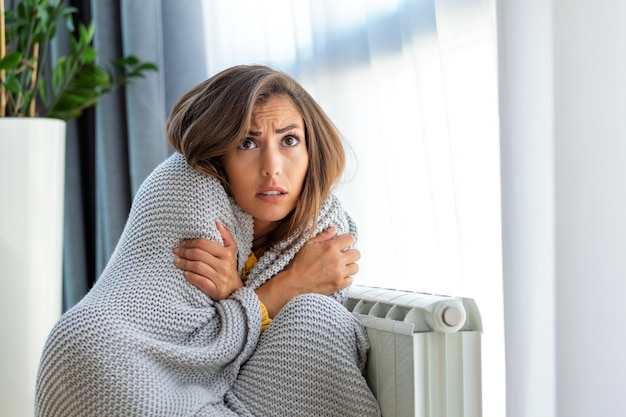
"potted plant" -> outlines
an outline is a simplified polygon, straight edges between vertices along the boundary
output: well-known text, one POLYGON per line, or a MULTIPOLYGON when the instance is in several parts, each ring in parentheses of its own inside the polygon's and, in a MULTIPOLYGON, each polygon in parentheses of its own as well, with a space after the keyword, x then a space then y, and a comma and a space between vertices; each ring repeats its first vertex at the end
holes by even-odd
POLYGON ((92 46, 94 31, 93 23, 88 26, 80 24, 75 32, 72 15, 77 12, 76 8, 64 6, 63 0, 24 0, 17 2, 15 9, 0 13, 0 38, 0 81, 0 117, 35 117, 54 118, 67 121, 78 117, 85 109, 96 105, 101 97, 128 83, 131 79, 143 76, 146 70, 157 70, 153 63, 143 62, 133 56, 128 56, 118 60, 111 61, 111 68, 105 68, 96 62, 97 52, 92 46), (50 50, 50 45, 57 33, 57 27, 60 22, 65 22, 68 29, 74 36, 70 36, 71 50, 69 54, 58 59, 49 77, 44 76, 44 69, 50 50))
POLYGON ((133 56, 111 61, 106 68, 97 62, 97 52, 92 45, 94 24, 73 26, 73 17, 77 10, 64 5, 64 0, 18 0, 12 10, 4 10, 4 0, 0 0, 0 245, 0 332, 8 337, 0 338, 1 366, 6 377, 0 384, 0 408, 11 415, 33 415, 32 409, 35 378, 40 352, 48 332, 61 313, 62 291, 62 245, 65 154, 65 123, 79 116, 84 110, 96 105, 101 98, 157 67, 133 56), (51 64, 50 48, 60 26, 67 26, 71 50, 51 64))

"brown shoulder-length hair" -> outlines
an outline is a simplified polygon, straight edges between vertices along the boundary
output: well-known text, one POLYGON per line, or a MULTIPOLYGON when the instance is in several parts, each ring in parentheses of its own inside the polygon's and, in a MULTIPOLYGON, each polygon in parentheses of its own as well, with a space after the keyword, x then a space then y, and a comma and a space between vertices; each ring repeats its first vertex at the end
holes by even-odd
POLYGON ((224 155, 239 145, 248 134, 255 105, 275 96, 281 95, 289 97, 301 113, 305 126, 305 136, 309 162, 302 191, 296 208, 283 220, 269 238, 271 242, 276 243, 294 234, 300 237, 307 233, 311 234, 313 229, 307 229, 308 224, 315 226, 322 202, 328 197, 345 166, 345 154, 341 137, 333 123, 318 104, 302 86, 286 74, 266 66, 258 65, 241 65, 224 70, 193 88, 181 96, 174 105, 167 122, 168 141, 173 148, 182 154, 194 169, 218 178, 230 193, 230 187, 223 163, 224 155))

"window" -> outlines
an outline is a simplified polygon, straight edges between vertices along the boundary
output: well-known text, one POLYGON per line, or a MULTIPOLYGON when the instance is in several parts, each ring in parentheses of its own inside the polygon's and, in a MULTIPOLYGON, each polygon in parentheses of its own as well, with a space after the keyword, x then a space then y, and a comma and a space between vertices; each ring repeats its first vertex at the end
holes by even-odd
POLYGON ((483 319, 483 372, 484 416, 505 415, 504 345, 500 235, 500 186, 498 132, 495 10, 493 0, 343 0, 273 0, 257 1, 235 0, 227 2, 206 2, 208 66, 212 74, 234 64, 267 63, 296 77, 331 116, 351 148, 347 172, 338 193, 359 227, 359 247, 363 254, 356 282, 361 284, 475 298, 483 319))

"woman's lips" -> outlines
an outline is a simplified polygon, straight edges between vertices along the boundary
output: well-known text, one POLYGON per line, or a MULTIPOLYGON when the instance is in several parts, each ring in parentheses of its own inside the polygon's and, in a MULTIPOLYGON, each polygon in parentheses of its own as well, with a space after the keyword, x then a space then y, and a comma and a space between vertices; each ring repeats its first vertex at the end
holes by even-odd
POLYGON ((262 201, 267 202, 274 203, 279 202, 285 199, 287 195, 286 191, 275 189, 270 190, 263 190, 257 194, 257 198, 262 201))

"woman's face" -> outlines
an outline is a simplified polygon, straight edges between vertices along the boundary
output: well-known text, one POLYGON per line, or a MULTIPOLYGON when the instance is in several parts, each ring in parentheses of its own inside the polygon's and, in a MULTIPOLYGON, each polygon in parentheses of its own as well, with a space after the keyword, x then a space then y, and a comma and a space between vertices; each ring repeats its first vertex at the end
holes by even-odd
POLYGON ((224 156, 224 165, 234 198, 240 207, 254 218, 255 239, 261 237, 272 231, 279 221, 283 219, 295 208, 302 190, 308 166, 308 154, 305 139, 305 131, 303 118, 297 108, 288 96, 274 96, 264 103, 257 104, 254 109, 250 129, 246 138, 241 141, 238 147, 224 156))

